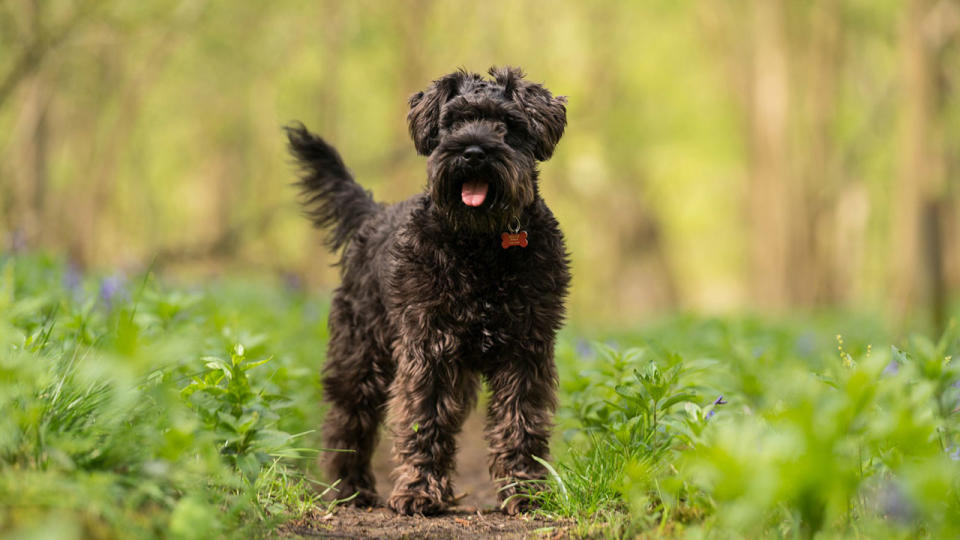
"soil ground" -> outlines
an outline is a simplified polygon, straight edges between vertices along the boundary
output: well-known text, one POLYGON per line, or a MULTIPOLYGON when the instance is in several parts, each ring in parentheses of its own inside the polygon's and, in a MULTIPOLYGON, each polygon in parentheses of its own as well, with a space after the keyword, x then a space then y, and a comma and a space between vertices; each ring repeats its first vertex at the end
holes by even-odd
MULTIPOLYGON (((487 466, 486 444, 483 438, 483 416, 479 409, 471 413, 458 440, 457 474, 453 477, 456 493, 462 496, 457 506, 441 516, 400 516, 385 508, 366 508, 338 507, 332 514, 313 516, 286 524, 280 534, 286 536, 329 538, 459 538, 493 538, 508 539, 565 537, 570 524, 526 516, 508 517, 496 508, 496 490, 488 475, 487 466)), ((393 466, 390 456, 391 440, 386 436, 381 440, 374 462, 378 493, 386 500, 392 486, 390 475, 393 466)))

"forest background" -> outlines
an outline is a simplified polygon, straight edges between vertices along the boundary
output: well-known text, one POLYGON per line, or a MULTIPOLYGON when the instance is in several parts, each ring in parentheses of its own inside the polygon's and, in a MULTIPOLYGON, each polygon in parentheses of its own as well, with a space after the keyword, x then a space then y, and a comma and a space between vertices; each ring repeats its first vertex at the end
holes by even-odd
POLYGON ((281 126, 298 119, 337 145, 357 178, 382 201, 402 200, 424 187, 426 162, 412 148, 405 121, 406 97, 457 67, 483 72, 492 65, 517 65, 569 101, 567 131, 553 159, 542 166, 542 192, 564 228, 573 262, 572 319, 588 326, 630 321, 674 311, 719 312, 839 309, 882 314, 896 325, 942 327, 960 280, 960 2, 952 0, 790 0, 470 2, 361 0, 348 2, 185 0, 0 0, 0 240, 8 248, 61 252, 78 270, 137 272, 148 267, 188 279, 231 272, 269 274, 323 291, 338 282, 334 260, 299 213, 281 126))

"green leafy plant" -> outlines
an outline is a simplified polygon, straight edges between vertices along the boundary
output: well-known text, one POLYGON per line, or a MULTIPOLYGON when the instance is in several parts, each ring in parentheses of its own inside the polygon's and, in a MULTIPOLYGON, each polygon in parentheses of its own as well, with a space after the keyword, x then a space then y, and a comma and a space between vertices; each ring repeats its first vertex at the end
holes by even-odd
MULTIPOLYGON (((616 335, 624 349, 602 344, 588 346, 568 335, 559 340, 556 354, 561 384, 553 462, 536 457, 548 472, 534 497, 543 513, 573 520, 575 533, 589 536, 792 537, 953 537, 960 533, 960 380, 960 331, 954 324, 936 341, 917 335, 890 347, 882 330, 860 319, 833 316, 792 321, 728 318, 677 317, 616 335), (838 340, 834 329, 845 324, 852 330, 838 340)), ((311 479, 320 435, 311 429, 321 422, 319 370, 323 360, 325 301, 273 283, 223 281, 200 288, 171 287, 150 276, 83 276, 54 259, 33 255, 0 260, 0 535, 182 537, 261 536, 283 520, 327 513, 333 487, 311 479)))
MULTIPOLYGON (((689 381, 694 369, 688 369, 680 356, 659 351, 655 347, 633 348, 621 352, 607 345, 595 344, 598 355, 579 373, 569 374, 564 383, 568 401, 559 414, 565 425, 576 426, 566 432, 568 448, 564 457, 553 467, 548 467, 550 488, 538 496, 543 511, 564 516, 589 516, 602 524, 629 510, 631 500, 626 496, 641 493, 647 500, 637 517, 648 523, 664 512, 664 499, 658 495, 658 478, 669 473, 669 461, 690 442, 691 435, 705 419, 692 418, 686 407, 699 401, 700 390, 689 381)), ((630 526, 629 520, 619 519, 621 529, 630 526)))
MULTIPOLYGON (((314 403, 313 388, 289 377, 300 360, 287 354, 270 355, 268 340, 228 328, 280 327, 247 318, 239 307, 229 313, 229 323, 211 306, 236 305, 238 299, 221 292, 167 291, 147 275, 136 279, 80 277, 54 260, 38 256, 0 258, 0 508, 0 534, 47 534, 103 537, 121 534, 145 537, 176 535, 191 537, 257 534, 286 519, 329 507, 318 499, 324 488, 311 481, 303 457, 316 454, 295 446, 299 439, 278 426, 302 426, 311 415, 306 409, 283 415, 295 403, 314 403), (250 360, 244 348, 225 344, 247 343, 258 359, 250 360), (205 353, 212 350, 229 350, 221 357, 205 353), (44 528, 41 523, 58 523, 56 530, 44 528)), ((261 308, 257 320, 290 316, 285 307, 279 312, 261 308)), ((304 338, 305 348, 317 348, 314 336, 304 338)), ((287 294, 281 289, 267 289, 263 296, 287 294)))
POLYGON ((576 366, 579 371, 563 373, 561 424, 565 427, 564 444, 551 470, 551 489, 541 496, 545 512, 576 517, 583 533, 627 536, 654 531, 662 535, 777 536, 851 535, 872 537, 893 535, 943 537, 957 534, 960 511, 960 454, 956 451, 960 373, 952 359, 958 344, 954 325, 936 342, 914 335, 905 347, 876 351, 860 339, 846 339, 823 332, 812 336, 809 328, 756 324, 752 321, 684 320, 650 330, 652 336, 683 353, 663 352, 661 344, 617 352, 601 345, 599 356, 582 347, 557 349, 561 366, 576 366))
POLYGON ((256 481, 262 467, 271 465, 271 457, 300 457, 290 446, 293 436, 276 428, 280 411, 289 404, 283 396, 268 393, 253 387, 248 372, 270 361, 270 357, 251 361, 246 358, 244 346, 238 343, 230 353, 229 360, 211 356, 202 357, 205 372, 195 377, 180 393, 200 416, 206 429, 214 433, 217 438, 221 453, 251 481, 256 481))

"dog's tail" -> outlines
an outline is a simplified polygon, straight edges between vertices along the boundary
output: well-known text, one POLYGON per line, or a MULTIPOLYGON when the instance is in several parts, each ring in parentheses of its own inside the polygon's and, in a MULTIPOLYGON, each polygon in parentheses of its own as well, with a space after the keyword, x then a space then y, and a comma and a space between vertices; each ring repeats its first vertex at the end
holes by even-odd
POLYGON ((369 191, 364 190, 353 178, 336 149, 317 136, 311 133, 299 122, 285 128, 289 142, 289 149, 301 167, 300 181, 296 184, 301 190, 301 200, 307 216, 317 228, 330 229, 325 242, 335 251, 345 245, 351 237, 370 216, 378 212, 380 207, 373 199, 369 191))

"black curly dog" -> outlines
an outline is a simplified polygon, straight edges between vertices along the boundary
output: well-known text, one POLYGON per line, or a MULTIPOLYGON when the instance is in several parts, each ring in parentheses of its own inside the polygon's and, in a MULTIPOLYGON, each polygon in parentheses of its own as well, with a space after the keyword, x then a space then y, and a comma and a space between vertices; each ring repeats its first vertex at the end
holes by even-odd
POLYGON ((524 494, 546 471, 533 457, 547 458, 557 379, 553 356, 555 337, 564 317, 564 302, 570 279, 564 242, 558 224, 539 193, 537 163, 549 159, 566 125, 565 99, 525 79, 517 68, 492 68, 491 79, 461 70, 443 77, 409 99, 408 126, 418 153, 427 156, 427 191, 395 205, 378 204, 354 180, 335 149, 299 124, 287 129, 291 151, 303 169, 299 184, 305 206, 316 227, 330 229, 327 241, 333 250, 346 246, 341 258, 342 284, 334 294, 329 321, 330 339, 324 371, 325 395, 331 406, 324 431, 328 447, 352 451, 331 453, 328 473, 339 480, 340 497, 355 495, 353 504, 378 504, 370 463, 385 410, 389 409, 394 433, 395 485, 387 504, 399 514, 438 513, 454 500, 450 477, 456 449, 455 437, 475 401, 481 375, 491 389, 486 434, 490 447, 489 473, 500 485, 501 508, 512 514, 526 509, 531 501, 524 494))

